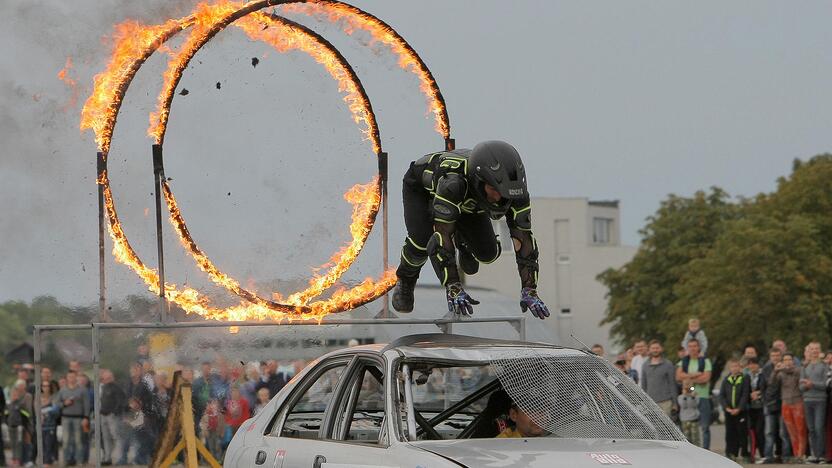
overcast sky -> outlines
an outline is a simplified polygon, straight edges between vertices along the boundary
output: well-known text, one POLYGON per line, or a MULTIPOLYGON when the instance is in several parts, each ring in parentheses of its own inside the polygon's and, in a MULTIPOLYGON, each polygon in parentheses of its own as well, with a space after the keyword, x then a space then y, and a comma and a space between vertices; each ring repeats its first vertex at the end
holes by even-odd
MULTIPOLYGON (((639 228, 668 193, 686 194, 715 185, 745 197, 773 189, 777 177, 788 173, 792 160, 831 150, 832 137, 832 30, 828 27, 832 3, 755 1, 732 2, 460 1, 423 0, 416 2, 356 0, 355 4, 389 22, 414 46, 434 73, 445 96, 459 148, 492 138, 513 142, 525 159, 533 196, 573 196, 621 200, 623 242, 637 245, 639 228)), ((165 150, 166 169, 195 239, 219 266, 265 294, 277 280, 300 280, 348 239, 349 207, 339 195, 353 184, 370 180, 375 168, 373 155, 349 116, 333 82, 315 62, 297 52, 282 55, 230 28, 198 54, 180 85, 191 92, 175 98, 165 150)), ((129 17, 154 22, 189 12, 192 2, 92 0, 75 1, 3 0, 0 7, 0 201, 0 301, 50 294, 73 304, 93 304, 98 290, 94 143, 91 134, 78 133, 78 114, 95 75, 108 60, 107 36, 113 24, 129 17), (78 97, 55 77, 69 55, 76 61, 70 75, 79 81, 78 97)), ((348 37, 334 26, 291 15, 318 30, 342 50, 362 78, 379 117, 383 143, 391 156, 391 256, 395 261, 402 236, 400 178, 410 160, 442 147, 414 77, 399 70, 385 49, 367 45, 366 36, 348 37)), ((151 59, 130 88, 113 143, 110 168, 119 211, 133 245, 148 265, 156 265, 150 149, 145 131, 167 58, 160 54, 151 59)), ((209 284, 180 250, 171 228, 165 223, 166 265, 170 281, 204 287, 209 284)), ((146 290, 134 275, 107 255, 112 299, 146 290)), ((346 278, 353 280, 380 273, 379 232, 374 233, 363 256, 346 278)), ((231 300, 217 292, 219 302, 231 300)))

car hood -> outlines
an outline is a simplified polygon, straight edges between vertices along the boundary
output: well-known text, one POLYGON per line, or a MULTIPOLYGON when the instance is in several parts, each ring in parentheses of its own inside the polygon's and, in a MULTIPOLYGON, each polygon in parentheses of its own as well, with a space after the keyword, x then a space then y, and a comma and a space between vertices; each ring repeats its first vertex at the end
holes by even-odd
POLYGON ((714 453, 698 448, 686 442, 643 440, 614 440, 547 438, 524 439, 492 439, 437 441, 423 441, 412 443, 412 445, 454 461, 469 468, 482 467, 514 467, 547 468, 560 466, 574 468, 609 466, 630 466, 634 468, 665 468, 671 465, 675 468, 724 468, 740 466, 714 453))

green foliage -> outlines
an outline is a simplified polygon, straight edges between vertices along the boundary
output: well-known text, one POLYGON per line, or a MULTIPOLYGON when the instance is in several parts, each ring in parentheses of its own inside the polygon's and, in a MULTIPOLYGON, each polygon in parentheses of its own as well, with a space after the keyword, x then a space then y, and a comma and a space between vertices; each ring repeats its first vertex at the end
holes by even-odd
POLYGON ((725 221, 736 216, 737 206, 728 202, 728 195, 720 189, 713 187, 709 193, 699 191, 690 198, 672 195, 662 203, 656 214, 648 218, 648 224, 640 232, 644 240, 632 261, 617 270, 609 269, 600 275, 598 279, 608 287, 609 310, 602 323, 611 323, 613 335, 627 343, 646 336, 662 340, 670 338, 660 326, 665 319, 668 306, 677 301, 673 287, 680 279, 684 266, 693 260, 705 256, 712 246, 725 221))
POLYGON ((700 192, 689 198, 670 196, 642 230, 642 245, 633 260, 619 269, 606 271, 598 277, 608 288, 609 308, 603 323, 611 323, 614 335, 624 343, 644 337, 661 339, 674 348, 683 335, 690 317, 699 317, 709 337, 710 355, 723 358, 735 353, 747 342, 763 347, 776 338, 784 339, 796 350, 813 338, 828 344, 832 338, 832 216, 832 155, 820 155, 806 162, 796 161, 792 175, 778 180, 777 191, 750 200, 731 202, 723 191, 714 188, 708 196, 700 192))

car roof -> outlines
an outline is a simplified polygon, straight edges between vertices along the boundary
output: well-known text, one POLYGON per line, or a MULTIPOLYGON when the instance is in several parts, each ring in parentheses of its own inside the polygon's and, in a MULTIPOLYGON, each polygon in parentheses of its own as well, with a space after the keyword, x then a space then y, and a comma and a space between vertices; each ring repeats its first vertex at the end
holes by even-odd
POLYGON ((479 360, 488 360, 494 356, 494 352, 503 353, 510 350, 517 350, 521 352, 534 350, 548 354, 583 354, 583 351, 542 343, 476 337, 461 335, 437 333, 404 336, 388 344, 381 352, 395 351, 406 357, 413 358, 455 359, 481 361, 479 360))
POLYGON ((427 334, 419 334, 404 336, 393 341, 386 346, 382 352, 393 349, 402 348, 404 347, 426 349, 437 348, 479 348, 512 347, 554 348, 558 349, 563 347, 543 343, 539 343, 511 340, 507 340, 441 333, 429 333, 427 334))
POLYGON ((576 355, 586 354, 586 351, 544 343, 476 337, 463 335, 440 333, 428 333, 403 336, 387 344, 377 344, 361 345, 334 351, 324 357, 330 357, 347 353, 362 352, 376 354, 384 354, 390 351, 394 351, 403 356, 409 358, 457 359, 478 361, 491 359, 493 352, 512 350, 534 350, 544 352, 545 354, 576 355))

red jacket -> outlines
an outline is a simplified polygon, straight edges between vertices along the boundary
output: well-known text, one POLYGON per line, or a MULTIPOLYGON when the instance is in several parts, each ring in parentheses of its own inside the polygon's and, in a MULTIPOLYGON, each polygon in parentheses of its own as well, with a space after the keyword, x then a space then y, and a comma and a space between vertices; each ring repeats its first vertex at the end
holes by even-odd
POLYGON ((244 398, 241 397, 239 400, 233 400, 229 399, 225 405, 225 418, 226 424, 233 427, 236 430, 246 420, 250 418, 250 410, 248 401, 244 398))

